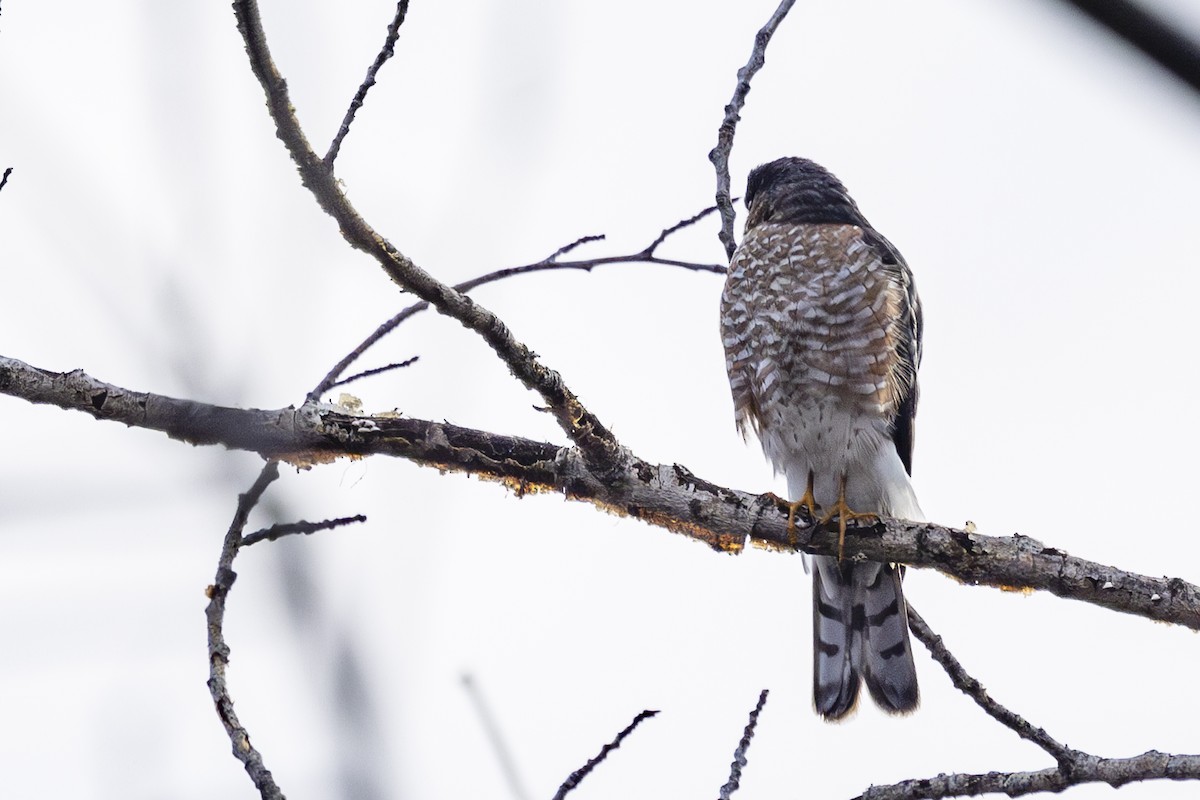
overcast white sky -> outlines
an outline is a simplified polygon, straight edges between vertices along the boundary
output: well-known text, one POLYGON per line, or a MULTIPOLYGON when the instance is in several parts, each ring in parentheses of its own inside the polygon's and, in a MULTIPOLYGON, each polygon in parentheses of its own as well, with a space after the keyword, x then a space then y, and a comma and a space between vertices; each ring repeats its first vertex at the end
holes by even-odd
MULTIPOLYGON (((1079 555, 1144 573, 1200 580, 1200 540, 1189 517, 1196 495, 1195 375, 1200 104, 1196 96, 1077 16, 1046 0, 800 2, 777 35, 749 98, 732 159, 736 188, 755 164, 788 154, 813 157, 843 178, 869 219, 906 254, 924 301, 927 320, 914 484, 931 519, 1003 536, 1018 531, 1079 555)), ((721 557, 684 538, 552 497, 513 498, 497 486, 379 458, 284 475, 270 497, 286 519, 367 514, 367 525, 247 550, 229 607, 230 679, 239 714, 289 797, 512 798, 459 678, 470 672, 488 699, 532 797, 546 797, 644 707, 661 709, 573 795, 581 799, 715 796, 760 688, 772 689, 742 783, 745 798, 851 797, 871 784, 946 772, 1046 768, 1050 759, 983 716, 917 648, 924 707, 910 719, 887 719, 869 706, 838 727, 819 722, 810 709, 810 589, 797 558, 767 552, 721 557), (333 708, 350 708, 344 652, 360 667, 367 708, 340 722, 333 708)), ((0 166, 15 169, 0 198, 0 352, 51 370, 79 369, 129 388, 262 409, 298 403, 332 363, 405 301, 370 260, 350 250, 301 186, 268 118, 227 3, 8 3, 0 20, 0 166)), ((609 234, 591 253, 628 253, 711 202, 715 180, 706 157, 739 68, 775 2, 414 2, 397 49, 344 146, 337 170, 360 211, 406 254, 447 282, 540 258, 583 234, 609 234)), ((192 448, 153 434, 0 397, 0 791, 5 797, 180 798, 255 796, 212 710, 206 686, 204 596, 234 504, 260 466, 255 456, 192 448)), ((744 490, 782 490, 756 447, 736 437, 716 326, 720 277, 646 265, 516 279, 478 292, 636 453, 744 490)), ((1199 750, 1196 634, 1056 599, 959 586, 936 573, 912 570, 906 595, 992 694, 1069 745, 1107 756, 1199 750)), ((421 355, 419 365, 354 387, 366 407, 556 441, 562 436, 477 338, 431 315, 405 324, 363 366, 421 355)), ((272 2, 262 8, 271 44, 310 137, 323 149, 382 40, 394 3, 272 2)), ((662 253, 715 263, 722 255, 712 221, 669 241, 662 253)), ((1195 786, 1162 784, 1124 789, 1129 797, 1194 797, 1195 786)), ((1110 797, 1111 789, 1090 786, 1071 797, 1110 797)))

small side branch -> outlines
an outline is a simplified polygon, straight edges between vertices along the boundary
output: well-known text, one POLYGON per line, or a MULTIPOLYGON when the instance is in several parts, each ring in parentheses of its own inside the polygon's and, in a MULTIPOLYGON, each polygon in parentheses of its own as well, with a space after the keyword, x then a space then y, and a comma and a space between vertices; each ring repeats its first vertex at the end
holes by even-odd
POLYGON ((394 55, 394 47, 399 35, 399 31, 407 15, 409 0, 399 0, 393 20, 388 27, 385 42, 368 70, 365 78, 353 97, 337 133, 332 141, 326 154, 322 160, 327 168, 331 169, 358 110, 362 105, 369 90, 376 82, 376 76, 386 61, 394 55))
POLYGON ((244 536, 241 542, 241 547, 246 547, 264 541, 274 541, 287 535, 300 534, 307 535, 318 532, 357 523, 367 522, 367 517, 361 514, 355 516, 312 522, 303 521, 294 523, 277 524, 244 536))
POLYGON ((736 749, 730 771, 729 779, 721 788, 718 800, 730 800, 731 795, 739 788, 742 769, 747 765, 747 752, 756 729, 758 718, 764 706, 770 690, 763 689, 760 694, 755 708, 751 712, 742 737, 736 749))
MULTIPOLYGON (((728 268, 719 264, 707 264, 660 258, 656 253, 657 249, 671 235, 701 220, 718 209, 713 206, 664 229, 648 246, 633 254, 560 262, 559 258, 585 244, 604 240, 604 234, 584 236, 560 248, 539 262, 496 270, 453 286, 456 291, 465 294, 481 286, 516 276, 555 270, 576 270, 589 271, 599 266, 628 263, 647 263, 678 267, 694 271, 724 274, 728 268)), ((333 367, 321 381, 308 395, 308 401, 315 402, 332 388, 372 373, 363 373, 343 381, 337 378, 369 349, 409 318, 428 309, 429 303, 422 301, 407 307, 382 324, 333 367)))
POLYGON ((342 386, 370 377, 408 367, 415 363, 419 360, 419 356, 414 356, 403 361, 390 364, 380 367, 366 370, 329 384, 328 389, 336 388, 342 386))
POLYGON ((980 682, 968 673, 945 645, 941 637, 934 633, 915 609, 909 604, 908 615, 910 631, 923 643, 937 663, 943 667, 955 687, 972 699, 983 711, 1022 738, 1033 743, 1044 750, 1055 759, 1061 769, 1070 771, 1084 754, 1067 747, 1050 736, 1041 727, 1036 727, 1019 715, 994 700, 980 682))
POLYGON ((719 238, 726 251, 727 258, 731 258, 736 248, 734 233, 735 214, 732 203, 730 186, 729 159, 737 124, 754 76, 765 63, 765 51, 773 35, 794 4, 794 0, 782 0, 770 19, 757 33, 750 58, 737 74, 738 80, 731 102, 725 106, 725 115, 719 128, 717 145, 709 154, 709 159, 714 165, 717 180, 716 203, 720 210, 722 222, 719 238))
POLYGON ((240 496, 235 514, 224 540, 213 584, 206 591, 210 601, 206 609, 210 673, 208 686, 218 714, 231 742, 234 756, 240 760, 264 800, 283 800, 284 795, 263 762, 262 756, 252 745, 247 731, 238 720, 226 681, 226 668, 229 662, 230 650, 224 639, 223 626, 226 599, 236 578, 232 566, 243 542, 242 534, 251 511, 257 504, 268 487, 279 475, 277 462, 272 461, 265 465, 251 488, 240 496))
POLYGON ((3 190, 7 183, 10 176, 13 171, 13 167, 9 167, 4 170, 2 177, 0 175, 0 190, 3 190))
POLYGON ((585 777, 597 766, 606 759, 609 753, 618 748, 625 738, 629 736, 643 721, 656 715, 660 712, 656 710, 644 710, 636 716, 628 726, 619 733, 613 741, 603 746, 599 753, 582 767, 571 774, 559 788, 552 800, 562 800, 570 791, 574 790, 585 777))

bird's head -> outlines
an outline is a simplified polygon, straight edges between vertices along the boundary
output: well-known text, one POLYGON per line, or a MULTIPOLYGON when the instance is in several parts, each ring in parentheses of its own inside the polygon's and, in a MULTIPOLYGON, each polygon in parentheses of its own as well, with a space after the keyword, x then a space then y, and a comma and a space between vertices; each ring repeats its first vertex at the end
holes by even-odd
POLYGON ((754 168, 749 174, 745 196, 748 212, 747 229, 763 223, 809 223, 850 224, 868 227, 867 222, 841 182, 830 172, 812 160, 796 157, 784 157, 754 168))

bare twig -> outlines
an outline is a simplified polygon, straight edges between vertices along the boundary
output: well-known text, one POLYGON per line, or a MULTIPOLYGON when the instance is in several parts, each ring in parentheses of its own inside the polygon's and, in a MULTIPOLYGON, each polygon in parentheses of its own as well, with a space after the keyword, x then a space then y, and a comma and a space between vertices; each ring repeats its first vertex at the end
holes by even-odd
POLYGON ((908 780, 889 785, 873 786, 853 800, 939 800, 956 797, 971 797, 993 793, 1015 797, 1042 792, 1057 793, 1069 787, 1089 783, 1105 783, 1115 788, 1133 782, 1152 780, 1200 780, 1200 755, 1178 755, 1149 751, 1130 758, 1111 759, 1089 756, 1078 763, 1069 775, 1058 768, 1029 772, 992 772, 984 774, 943 774, 932 777, 908 780))
POLYGON ((369 90, 376 82, 376 77, 383 64, 394 55, 394 47, 399 35, 399 30, 405 19, 409 4, 408 0, 399 0, 393 20, 388 27, 385 42, 368 71, 364 80, 358 88, 347 110, 340 127, 323 159, 325 166, 331 168, 336 159, 343 141, 348 133, 357 111, 362 105, 369 90))
POLYGON ((408 367, 415 363, 419 360, 419 356, 414 356, 401 362, 394 363, 360 372, 344 379, 339 380, 329 385, 329 389, 347 385, 356 381, 381 374, 391 371, 408 367))
MULTIPOLYGON (((689 536, 723 552, 737 553, 750 538, 769 547, 838 556, 838 532, 814 526, 803 512, 789 534, 787 505, 772 495, 753 495, 708 482, 680 465, 651 463, 633 457, 615 482, 598 479, 576 449, 442 423, 391 415, 371 416, 352 415, 329 405, 269 410, 227 408, 130 390, 99 381, 79 371, 55 374, 0 355, 0 393, 87 413, 94 417, 161 432, 191 444, 219 444, 301 464, 325 463, 341 455, 390 455, 445 471, 463 472, 505 483, 518 494, 549 491, 689 536)), ((993 537, 934 524, 884 518, 878 525, 848 527, 843 555, 934 568, 965 583, 1044 590, 1061 597, 1200 630, 1200 587, 1178 578, 1156 578, 1081 559, 1025 536, 993 537)))
POLYGON ((244 536, 241 542, 241 547, 247 547, 263 541, 274 541, 287 535, 298 534, 308 535, 317 532, 336 528, 356 523, 363 523, 368 519, 362 514, 349 517, 339 518, 314 522, 303 521, 294 523, 286 523, 276 524, 244 536))
POLYGON ((0 175, 0 191, 4 188, 8 181, 9 177, 13 171, 13 167, 9 167, 4 170, 2 177, 0 175))
POLYGON ((560 256, 564 255, 585 244, 605 240, 606 236, 602 234, 583 236, 570 243, 559 248, 540 263, 551 263, 556 261, 560 256))
MULTIPOLYGON (((672 234, 701 220, 716 210, 714 205, 665 229, 648 245, 637 253, 573 261, 558 261, 559 257, 587 243, 603 240, 604 234, 584 236, 560 248, 543 260, 525 265, 497 270, 455 285, 454 290, 465 294, 480 286, 515 276, 554 270, 578 270, 589 271, 598 266, 623 263, 648 263, 722 274, 726 273, 726 267, 718 264, 706 264, 659 258, 656 254, 657 249, 672 234)), ((332 368, 306 398, 313 403, 338 383, 338 377, 371 347, 409 318, 429 308, 429 304, 423 301, 409 306, 382 324, 332 368)))
POLYGON ((934 633, 910 603, 907 610, 910 630, 926 647, 934 659, 946 671, 954 686, 969 697, 991 717, 1012 730, 1020 737, 1035 744, 1053 757, 1061 769, 1070 770, 1083 754, 1062 744, 1047 734, 1044 729, 1034 726, 1022 717, 994 700, 978 680, 971 676, 946 647, 941 637, 934 633))
POLYGON ((735 751, 734 759, 731 765, 729 779, 720 789, 719 800, 730 800, 731 795, 739 788, 742 769, 747 765, 746 755, 757 725, 758 717, 764 706, 770 690, 762 689, 756 706, 751 712, 742 737, 735 751))
POLYGON ((248 733, 237 718, 225 679, 230 652, 222 634, 226 599, 236 578, 232 565, 242 544, 242 534, 250 512, 259 501, 267 488, 279 475, 277 462, 271 461, 266 464, 250 489, 240 496, 235 514, 224 540, 214 582, 206 591, 210 601, 206 609, 209 660, 210 664, 208 685, 218 714, 231 742, 234 756, 240 760, 264 800, 282 800, 283 795, 263 761, 261 754, 252 746, 248 733))
POLYGON ((524 785, 512 754, 498 725, 471 674, 464 674, 461 678, 462 684, 483 727, 488 740, 499 763, 513 797, 517 800, 527 800, 530 796, 524 785))
POLYGON ((658 710, 644 710, 636 716, 628 726, 619 733, 613 741, 603 746, 599 753, 587 762, 584 766, 572 773, 560 787, 554 796, 553 800, 562 800, 570 791, 574 790, 585 777, 598 765, 605 760, 609 753, 618 748, 624 739, 628 736, 645 720, 659 714, 658 710))
POLYGON ((272 61, 256 0, 235 0, 234 9, 252 69, 263 89, 277 133, 298 168, 303 183, 326 212, 335 219, 345 240, 352 246, 372 256, 393 281, 482 337, 520 382, 541 395, 560 426, 599 475, 615 476, 623 467, 626 454, 610 430, 569 389, 559 373, 543 365, 530 349, 516 339, 506 324, 494 313, 439 281, 408 258, 364 220, 345 195, 340 183, 312 148, 296 116, 286 84, 272 61))
POLYGON ((722 224, 719 237, 728 258, 732 258, 736 245, 734 237, 734 222, 735 214, 732 203, 730 186, 729 159, 736 127, 750 87, 750 82, 759 69, 764 65, 766 48, 775 32, 794 4, 794 0, 783 0, 768 21, 757 33, 750 58, 737 74, 738 80, 731 102, 725 106, 725 115, 719 128, 717 145, 709 154, 709 159, 714 165, 717 181, 716 202, 721 214, 722 224))

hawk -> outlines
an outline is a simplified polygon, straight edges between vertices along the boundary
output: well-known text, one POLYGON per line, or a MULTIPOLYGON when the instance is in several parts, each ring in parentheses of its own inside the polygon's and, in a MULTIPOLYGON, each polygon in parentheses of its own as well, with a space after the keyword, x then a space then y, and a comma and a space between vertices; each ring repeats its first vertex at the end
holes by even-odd
MULTIPOLYGON (((814 513, 816 505, 842 525, 853 517, 881 515, 919 521, 924 519, 910 482, 922 327, 921 310, 909 268, 896 248, 869 224, 838 178, 811 160, 789 156, 757 167, 749 175, 745 198, 748 211, 744 239, 733 256, 721 300, 721 330, 738 429, 755 432, 770 463, 787 478, 789 495, 814 513)), ((862 679, 878 705, 892 714, 912 711, 919 701, 901 581, 901 565, 819 556, 813 558, 814 706, 826 719, 839 720, 855 707, 862 679)))

